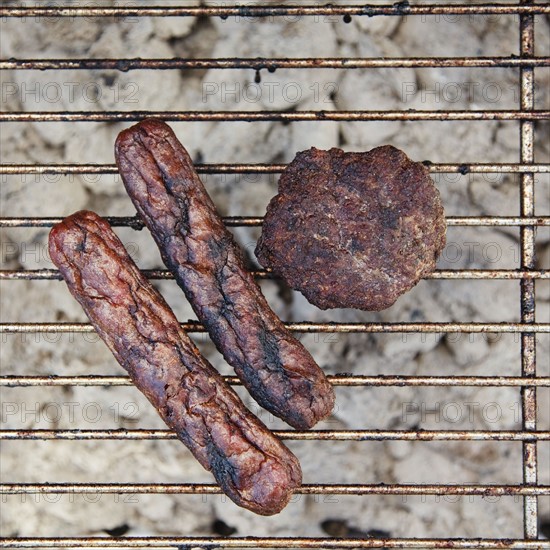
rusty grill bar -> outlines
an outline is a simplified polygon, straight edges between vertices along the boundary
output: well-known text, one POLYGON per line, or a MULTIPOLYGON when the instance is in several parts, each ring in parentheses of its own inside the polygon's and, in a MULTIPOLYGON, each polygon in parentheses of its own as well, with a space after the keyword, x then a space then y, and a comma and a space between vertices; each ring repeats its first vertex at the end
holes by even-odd
MULTIPOLYGON (((119 174, 115 164, 45 164, 41 165, 19 164, 6 164, 0 164, 0 175, 38 174, 59 174, 63 175, 76 174, 119 174)), ((432 173, 459 173, 463 175, 471 173, 550 173, 550 164, 482 164, 478 163, 468 164, 449 164, 433 163, 426 161, 426 167, 432 173)), ((281 173, 285 168, 286 164, 196 164, 197 173, 214 174, 236 174, 253 173, 272 174, 281 173)))
MULTIPOLYGON (((424 277, 424 279, 473 279, 477 280, 490 279, 522 279, 526 278, 535 279, 550 279, 550 272, 546 270, 490 270, 486 269, 480 270, 444 270, 440 269, 424 277)), ((0 270, 0 280, 62 280, 58 270, 50 269, 41 269, 39 270, 0 270)), ((174 278, 172 274, 167 270, 158 269, 144 270, 141 271, 147 278, 161 280, 170 280, 174 278)), ((258 279, 277 279, 270 270, 256 270, 251 272, 254 277, 258 279)))
MULTIPOLYGON (((273 433, 285 440, 329 440, 346 441, 350 440, 363 441, 462 441, 466 440, 481 441, 531 441, 550 440, 550 431, 529 432, 515 431, 492 431, 472 430, 468 431, 434 430, 313 430, 303 432, 274 430, 273 433)), ((0 439, 9 440, 31 439, 36 440, 177 440, 176 434, 169 430, 154 430, 150 429, 128 430, 123 429, 103 430, 42 430, 0 430, 0 439)), ((33 493, 38 485, 17 484, 19 485, 3 485, 3 490, 9 487, 5 494, 15 494, 19 492, 13 487, 24 487, 26 492, 33 493)), ((51 490, 52 484, 39 486, 51 490)), ((547 492, 550 488, 546 487, 542 492, 547 492)))
POLYGON ((545 14, 550 13, 550 6, 542 4, 535 4, 528 0, 518 5, 490 3, 466 5, 456 4, 437 4, 411 5, 407 1, 384 5, 336 5, 274 6, 204 6, 182 7, 66 7, 7 7, 0 9, 0 16, 5 17, 137 17, 197 16, 242 17, 294 16, 329 16, 333 15, 368 16, 387 15, 391 16, 416 15, 464 15, 545 14))
MULTIPOLYGON (((451 216, 446 218, 447 226, 550 226, 550 217, 546 216, 530 217, 459 217, 451 216)), ((50 227, 62 221, 63 217, 55 218, 28 217, 26 218, 11 218, 5 217, 0 219, 0 228, 33 227, 50 227)), ((263 221, 263 217, 237 216, 223 217, 224 225, 232 227, 258 227, 262 225, 263 221)), ((104 218, 114 227, 130 227, 134 229, 139 230, 144 228, 144 223, 138 216, 124 217, 116 217, 113 216, 104 218)))
MULTIPOLYGON (((375 387, 398 386, 453 386, 466 387, 470 386, 489 387, 521 387, 525 385, 525 379, 521 377, 505 376, 500 377, 488 376, 400 376, 379 375, 375 376, 355 375, 326 375, 334 386, 371 386, 375 387)), ((0 377, 0 387, 39 386, 133 386, 129 377, 112 375, 104 376, 93 375, 63 376, 52 375, 48 376, 25 376, 9 375, 0 377)), ((550 387, 550 380, 546 377, 535 377, 529 380, 529 385, 544 387, 550 387)), ((224 376, 225 381, 233 385, 242 385, 237 376, 224 376)), ((413 433, 423 433, 422 429, 413 433)))
MULTIPOLYGON (((423 323, 348 323, 328 322, 320 323, 299 322, 295 323, 283 323, 290 331, 301 333, 443 333, 456 333, 460 332, 473 333, 550 333, 550 323, 511 323, 507 322, 497 323, 467 322, 459 323, 455 322, 423 323)), ((64 334, 93 333, 95 328, 89 323, 2 323, 0 327, 0 334, 31 333, 49 333, 64 334)), ((189 321, 180 324, 184 331, 191 333, 205 333, 206 330, 203 325, 196 321, 189 321)))
POLYGON ((154 59, 135 58, 131 59, 33 59, 0 61, 0 70, 95 70, 99 69, 124 71, 150 69, 162 70, 177 69, 183 70, 196 69, 240 69, 247 68, 259 71, 263 69, 273 72, 277 69, 317 69, 396 68, 495 67, 519 67, 550 66, 550 57, 511 57, 492 57, 402 58, 383 59, 379 58, 280 58, 255 58, 251 59, 235 58, 191 59, 182 58, 154 59))
POLYGON ((280 537, 232 537, 228 538, 212 537, 127 537, 105 538, 7 538, 0 541, 0 548, 152 548, 168 548, 172 547, 185 548, 217 548, 221 546, 227 548, 316 548, 327 549, 344 548, 348 549, 363 548, 395 548, 436 549, 441 548, 464 549, 538 550, 550 548, 549 541, 514 539, 464 539, 376 538, 363 539, 280 537))
MULTIPOLYGON (((503 217, 448 217, 449 226, 502 226, 520 228, 521 256, 519 269, 481 270, 438 270, 427 279, 519 279, 521 292, 520 323, 290 323, 286 325, 296 332, 383 333, 505 333, 521 335, 521 376, 388 376, 336 375, 328 377, 335 386, 358 387, 417 386, 461 387, 518 387, 521 391, 523 417, 521 430, 346 430, 276 431, 277 435, 287 440, 430 441, 517 441, 523 446, 523 481, 521 485, 371 484, 343 485, 312 484, 301 487, 300 494, 522 496, 524 539, 450 539, 372 538, 358 539, 263 537, 230 537, 0 538, 0 548, 148 548, 152 547, 303 548, 449 548, 550 549, 550 541, 538 540, 537 496, 550 495, 550 488, 537 482, 537 441, 550 441, 550 432, 536 429, 536 387, 550 387, 550 378, 536 376, 535 334, 550 333, 550 324, 535 322, 535 279, 550 279, 549 270, 535 269, 535 228, 550 226, 550 217, 535 216, 534 173, 550 173, 550 164, 534 163, 534 121, 550 119, 550 111, 534 109, 534 67, 550 67, 550 57, 534 57, 534 15, 550 13, 549 5, 520 0, 518 4, 436 4, 410 5, 408 1, 385 5, 225 6, 163 7, 0 7, 1 18, 82 17, 219 17, 342 16, 346 21, 355 16, 452 15, 517 15, 520 26, 520 56, 501 57, 315 58, 115 59, 0 59, 0 70, 142 70, 247 69, 272 72, 278 69, 356 69, 444 67, 511 67, 520 70, 520 104, 517 110, 467 111, 396 111, 202 112, 122 111, 104 112, 0 112, 0 122, 7 122, 135 121, 152 115, 171 121, 389 121, 518 120, 520 131, 520 155, 517 163, 426 164, 431 173, 518 173, 520 178, 520 215, 503 217)), ((1 494, 132 493, 219 494, 218 486, 210 484, 47 484, 6 483, 0 487, 1 494)), ((0 430, 0 440, 171 440, 176 438, 170 430, 0 430)), ((128 376, 18 376, 0 376, 0 387, 99 386, 131 386, 128 376)), ((0 175, 79 174, 117 174, 115 164, 1 164, 0 175)), ((94 331, 88 323, 0 323, 0 333, 87 333, 94 331)), ((282 164, 200 164, 197 171, 208 174, 279 173, 286 167, 282 164)), ((0 270, 2 280, 60 280, 58 270, 0 270)), ((49 227, 60 218, 5 218, 0 218, 0 227, 49 227)), ((224 218, 228 226, 260 226, 263 218, 238 216, 224 218)), ((137 217, 109 217, 111 225, 142 229, 142 221, 137 217)), ((172 279, 167 270, 143 270, 151 279, 172 279)), ((197 322, 181 323, 188 332, 205 332, 197 322)), ((272 278, 269 270, 254 271, 256 278, 272 278)), ((236 376, 225 376, 229 384, 240 385, 236 376)))
MULTIPOLYGON (((434 485, 424 484, 420 485, 380 484, 303 484, 295 492, 299 494, 370 495, 465 495, 494 496, 530 496, 547 495, 550 491, 550 486, 502 485, 448 485, 438 484, 434 485)), ((117 483, 108 484, 94 483, 89 484, 73 483, 65 484, 3 484, 3 494, 112 494, 150 494, 154 493, 175 494, 224 494, 217 484, 139 484, 117 483)))
MULTIPOLYGON (((536 342, 533 334, 523 333, 521 339, 522 374, 527 379, 536 376, 536 342)), ((520 267, 526 269, 533 269, 535 265, 535 226, 521 226, 520 233, 521 256, 520 267)), ((520 283, 521 319, 523 323, 535 323, 535 288, 533 280, 522 279, 520 283)), ((522 426, 524 430, 536 430, 536 389, 532 386, 526 386, 521 389, 522 405, 522 426)), ((520 108, 526 110, 533 109, 535 105, 534 96, 535 77, 533 68, 521 67, 520 72, 520 108)), ((523 442, 523 483, 527 486, 537 485, 537 447, 535 443, 523 442)), ((529 539, 538 539, 538 500, 530 496, 525 496, 523 508, 524 518, 524 538, 529 539)), ((533 216, 535 209, 534 184, 534 174, 528 172, 521 175, 520 209, 523 217, 533 216)), ((534 162, 534 126, 532 121, 522 120, 520 124, 520 162, 530 163, 534 162)), ((534 16, 525 14, 520 16, 520 57, 534 55, 534 16)), ((530 4, 532 0, 521 0, 521 4, 530 4)))
POLYGON ((418 110, 396 111, 322 111, 324 110, 287 112, 275 111, 219 111, 215 112, 197 111, 115 111, 109 112, 89 111, 67 112, 18 112, 0 113, 0 122, 135 122, 148 117, 160 118, 170 122, 198 122, 202 121, 221 122, 272 122, 323 121, 425 121, 508 120, 532 121, 550 119, 550 111, 540 110, 522 110, 463 111, 459 110, 443 111, 422 111, 418 110))

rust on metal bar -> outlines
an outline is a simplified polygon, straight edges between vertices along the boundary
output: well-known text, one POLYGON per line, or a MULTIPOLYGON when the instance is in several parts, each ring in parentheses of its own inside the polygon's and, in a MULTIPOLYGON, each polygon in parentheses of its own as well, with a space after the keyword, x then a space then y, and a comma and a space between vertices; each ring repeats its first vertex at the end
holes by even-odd
MULTIPOLYGON (((472 430, 468 431, 434 430, 325 430, 289 431, 273 430, 273 433, 283 440, 314 441, 428 441, 550 441, 550 431, 509 431, 472 430)), ((10 430, 0 430, 0 440, 151 440, 176 440, 178 436, 171 430, 138 429, 134 430, 121 429, 87 430, 80 429, 70 430, 23 430, 14 429, 10 430)))
MULTIPOLYGON (((63 175, 76 174, 119 174, 116 164, 44 164, 40 165, 22 164, 0 164, 0 175, 37 174, 59 174, 63 175)), ((522 173, 526 172, 545 173, 550 173, 550 164, 526 164, 494 163, 490 164, 474 163, 448 164, 426 162, 426 167, 432 173, 459 173, 463 174, 476 173, 522 173)), ((286 164, 240 164, 219 163, 215 164, 195 164, 198 173, 209 174, 245 174, 252 173, 275 174, 280 173, 286 168, 286 164)))
MULTIPOLYGON (((283 323, 290 331, 302 333, 440 333, 526 333, 550 333, 550 323, 499 322, 495 323, 472 322, 392 323, 347 323, 327 322, 323 323, 295 322, 293 323, 283 323)), ((33 333, 93 333, 95 328, 89 323, 0 323, 0 334, 33 333)), ((195 321, 189 321, 184 323, 180 323, 183 330, 190 333, 202 333, 207 332, 203 325, 195 321)))
POLYGON ((446 121, 505 120, 545 120, 550 118, 550 110, 459 110, 441 111, 431 110, 425 111, 409 109, 393 111, 329 111, 325 110, 311 111, 108 111, 92 111, 60 112, 50 111, 6 112, 0 113, 0 122, 136 122, 150 117, 159 118, 169 122, 233 121, 248 122, 260 122, 339 121, 446 121))
POLYGON ((529 218, 521 217, 484 217, 480 216, 464 217, 456 217, 452 216, 447 218, 447 225, 452 226, 476 226, 480 225, 485 226, 521 226, 528 225, 532 226, 537 225, 542 226, 546 226, 550 225, 550 217, 533 217, 529 218))
POLYGON ((378 5, 321 5, 317 4, 305 5, 238 5, 216 6, 169 6, 161 7, 147 6, 133 7, 127 6, 105 7, 4 7, 0 8, 0 17, 34 18, 49 17, 110 17, 114 18, 133 17, 210 17, 215 16, 223 18, 233 17, 240 18, 287 16, 329 16, 333 15, 364 16, 444 15, 533 14, 550 14, 550 6, 543 4, 503 4, 493 3, 471 4, 433 4, 411 5, 407 2, 397 2, 392 4, 378 5))
POLYGON ((0 60, 0 70, 117 70, 121 71, 138 70, 153 70, 234 69, 252 69, 256 71, 266 69, 272 72, 278 69, 309 69, 408 68, 503 67, 539 67, 550 66, 550 57, 525 57, 509 56, 507 57, 475 57, 379 58, 216 58, 209 59, 165 58, 144 59, 140 58, 118 59, 18 59, 0 60))
MULTIPOLYGON (((348 374, 350 375, 326 375, 333 386, 343 386, 347 387, 356 386, 384 387, 393 386, 403 387, 414 386, 452 386, 463 387, 468 386, 491 387, 520 387, 527 384, 542 387, 550 387, 550 377, 539 377, 526 379, 522 377, 504 376, 402 376, 380 375, 373 376, 348 374)), ((128 376, 104 375, 85 375, 63 376, 53 375, 47 376, 5 375, 0 377, 0 387, 73 386, 132 386, 133 384, 128 376)), ((241 382, 237 376, 224 376, 225 381, 233 385, 241 385, 241 382)))
POLYGON ((418 550, 447 548, 460 550, 467 549, 498 550, 539 550, 550 549, 550 541, 527 541, 523 539, 478 539, 457 538, 437 539, 413 538, 350 538, 258 537, 165 537, 116 537, 47 538, 43 537, 24 538, 0 538, 0 548, 177 548, 295 548, 318 549, 395 548, 409 548, 418 550))
MULTIPOLYGON (((538 496, 550 495, 550 486, 542 485, 533 486, 519 485, 502 485, 492 484, 488 485, 456 484, 380 484, 304 484, 294 491, 298 494, 369 495, 477 495, 485 497, 506 496, 538 496)), ((149 483, 15 483, 11 484, 0 484, 0 494, 6 495, 13 494, 222 494, 221 488, 216 484, 201 484, 189 483, 185 484, 149 483)))
MULTIPOLYGON (((540 216, 527 218, 522 216, 518 217, 509 216, 505 217, 479 216, 464 217, 450 216, 446 218, 447 226, 550 226, 550 216, 540 216)), ((63 217, 4 217, 0 219, 0 228, 33 227, 50 227, 62 221, 63 217)), ((262 225, 264 217, 236 216, 223 217, 224 222, 227 226, 234 227, 258 227, 262 225)), ((143 221, 136 215, 123 217, 107 216, 105 219, 114 227, 130 227, 137 230, 143 229, 144 225, 143 221)))
POLYGON ((491 279, 550 279, 550 270, 534 270, 530 271, 524 270, 443 270, 439 269, 424 277, 426 279, 450 280, 461 279, 472 279, 476 280, 491 279))
MULTIPOLYGON (((536 261, 535 256, 535 226, 531 224, 520 227, 520 248, 521 254, 520 265, 521 269, 534 269, 536 261)), ((535 213, 535 196, 534 173, 529 172, 521 174, 520 195, 520 213, 526 220, 535 213)), ((522 376, 528 378, 536 376, 536 341, 534 335, 524 331, 521 336, 521 344, 522 376)), ((535 109, 535 77, 533 67, 522 67, 520 71, 520 110, 535 109)), ((536 431, 536 389, 533 385, 521 388, 522 410, 522 429, 536 431)), ((535 324, 535 288, 533 280, 520 280, 521 321, 527 324, 535 324)), ((524 537, 528 539, 538 539, 538 502, 536 497, 526 495, 523 500, 523 515, 524 537)), ((534 42, 535 38, 534 19, 533 15, 523 14, 520 18, 520 57, 528 58, 534 54, 535 49, 534 42)), ((523 442, 523 483, 527 486, 537 485, 537 449, 536 442, 523 442)), ((534 162, 534 122, 523 118, 520 123, 520 162, 528 164, 534 162)), ((532 0, 521 0, 520 5, 527 6, 532 5, 532 0)))
MULTIPOLYGON (((463 279, 484 280, 502 279, 506 280, 515 279, 541 279, 546 280, 550 279, 550 270, 490 270, 486 269, 468 270, 443 270, 439 269, 425 276, 424 279, 447 280, 459 280, 463 279)), ((61 276, 58 270, 52 269, 40 269, 38 270, 0 270, 0 280, 61 280, 61 276)), ((173 275, 170 271, 163 269, 144 269, 142 272, 146 278, 157 280, 173 280, 173 275)), ((269 270, 258 269, 250 272, 256 279, 276 279, 277 277, 269 270)))

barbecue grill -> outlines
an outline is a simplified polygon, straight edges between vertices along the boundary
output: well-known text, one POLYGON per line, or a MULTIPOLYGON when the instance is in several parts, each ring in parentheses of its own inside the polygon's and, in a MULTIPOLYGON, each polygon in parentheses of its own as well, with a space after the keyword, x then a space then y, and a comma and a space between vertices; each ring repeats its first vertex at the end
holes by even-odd
MULTIPOLYGON (((325 121, 517 121, 519 149, 516 162, 458 163, 430 163, 430 173, 517 174, 520 182, 520 210, 516 216, 449 216, 449 227, 520 227, 520 260, 517 269, 438 269, 428 279, 516 280, 520 286, 520 322, 374 322, 350 323, 302 321, 287 324, 296 333, 390 333, 403 334, 489 333, 517 335, 520 341, 521 376, 415 376, 342 374, 329 377, 334 385, 353 387, 358 392, 367 387, 406 386, 463 387, 513 387, 521 389, 521 430, 389 430, 369 429, 347 430, 328 429, 307 431, 281 430, 275 432, 285 440, 309 441, 311 445, 321 445, 324 440, 389 441, 481 441, 514 442, 522 447, 522 483, 513 485, 445 484, 350 484, 306 483, 298 492, 305 495, 354 495, 367 499, 370 495, 516 497, 523 500, 523 537, 518 539, 454 538, 392 538, 380 536, 337 538, 220 536, 215 538, 190 536, 93 538, 43 537, 0 539, 1 548, 165 548, 169 547, 290 548, 550 548, 550 542, 539 538, 538 498, 550 496, 550 488, 538 482, 537 442, 550 440, 550 432, 536 429, 537 387, 550 387, 550 379, 536 374, 536 336, 550 331, 550 325, 535 320, 535 280, 550 279, 550 272, 535 265, 535 228, 550 225, 550 217, 535 214, 535 174, 550 173, 550 164, 534 163, 535 122, 550 119, 550 111, 535 109, 535 67, 550 67, 550 57, 535 57, 534 17, 550 13, 550 5, 524 1, 507 4, 410 4, 406 1, 388 5, 241 5, 74 7, 0 7, 2 18, 71 17, 76 25, 84 17, 238 17, 257 18, 338 16, 347 22, 356 17, 455 15, 514 15, 519 23, 520 55, 505 57, 310 58, 106 59, 1 59, 1 70, 132 70, 249 69, 258 73, 278 70, 414 68, 514 67, 520 72, 520 103, 518 109, 494 110, 219 111, 196 110, 181 112, 152 111, 70 112, 39 111, 5 112, 0 114, 4 132, 9 132, 11 122, 106 122, 137 121, 151 115, 167 121, 189 122, 214 121, 280 122, 325 121)), ((118 483, 15 483, 8 478, 2 480, 2 495, 117 494, 220 494, 216 484, 118 483)), ((168 440, 176 438, 170 431, 159 429, 58 429, 8 430, 0 430, 2 440, 168 440)), ((0 376, 0 383, 6 396, 12 387, 91 386, 131 386, 127 376, 73 375, 43 376, 12 374, 0 376)), ((91 174, 117 174, 115 164, 53 164, 16 164, 3 157, 0 171, 2 175, 91 174)), ((91 324, 61 322, 35 323, 7 322, 0 324, 3 334, 93 333, 91 324)), ((197 164, 200 174, 279 174, 284 168, 284 164, 197 164)), ((0 275, 17 292, 18 281, 60 280, 57 270, 3 269, 0 275)), ((62 217, 42 217, 1 217, 0 228, 50 227, 62 217)), ((262 217, 228 216, 223 219, 230 227, 258 227, 262 217)), ((114 216, 107 218, 113 226, 140 229, 144 226, 137 216, 114 216)), ((172 279, 167 270, 151 269, 144 271, 152 279, 172 279)), ((205 332, 201 325, 190 320, 182 325, 190 333, 205 332)), ((253 273, 259 280, 273 277, 261 268, 253 273)), ((235 376, 225 377, 232 384, 239 385, 235 376)))

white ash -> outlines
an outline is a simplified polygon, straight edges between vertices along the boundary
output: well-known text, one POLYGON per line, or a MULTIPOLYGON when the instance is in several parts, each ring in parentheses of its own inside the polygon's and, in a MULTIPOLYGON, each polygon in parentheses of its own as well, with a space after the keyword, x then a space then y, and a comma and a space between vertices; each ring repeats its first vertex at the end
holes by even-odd
MULTIPOLYGON (((2 74, 10 89, 3 103, 4 111, 103 110, 300 110, 513 109, 518 107, 518 73, 517 69, 464 69, 294 70, 261 71, 259 83, 253 70, 163 71, 13 71, 2 74)), ((518 53, 517 16, 460 18, 409 17, 357 18, 347 25, 340 18, 240 20, 178 18, 109 20, 4 21, 1 35, 3 58, 186 57, 310 57, 505 56, 518 53)), ((2 536, 108 536, 108 531, 124 525, 131 536, 212 535, 214 520, 221 520, 239 536, 327 536, 328 521, 360 533, 385 532, 394 537, 522 537, 522 501, 515 498, 375 496, 360 497, 299 495, 278 517, 261 518, 239 508, 220 495, 89 495, 75 494, 61 497, 9 496, 2 510, 2 536)), ((387 142, 402 148, 413 160, 454 163, 519 161, 517 122, 393 122, 343 123, 322 121, 291 123, 174 123, 175 131, 198 163, 284 163, 309 146, 362 151, 387 142)), ((288 443, 301 460, 305 483, 382 483, 521 484, 521 444, 512 442, 309 441, 288 443)), ((515 335, 428 334, 300 335, 327 374, 520 376, 520 342, 515 335)), ((1 473, 3 482, 208 483, 213 481, 178 441, 28 441, 2 443, 1 473)), ((512 430, 521 428, 521 402, 518 388, 434 387, 338 387, 335 412, 319 429, 361 429, 512 430)), ((275 281, 262 281, 262 288, 276 312, 288 321, 392 322, 519 321, 519 281, 425 280, 384 312, 370 313, 347 310, 321 311, 275 281)), ((57 429, 164 428, 162 421, 135 387, 3 388, 2 429, 57 429)), ((85 207, 113 217, 135 214, 117 175, 7 176, 0 187, 2 216, 62 216, 85 207)), ((125 124, 83 123, 6 124, 0 137, 4 163, 113 163, 113 141, 125 124)), ((3 337, 2 374, 37 375, 124 374, 101 342, 74 335, 11 335, 3 337)), ((514 216, 519 214, 518 175, 438 174, 433 176, 449 216, 514 216)), ((444 269, 513 269, 519 266, 519 229, 452 227, 439 266, 444 269)), ((84 315, 63 284, 56 281, 2 281, 1 322, 84 322, 84 315)), ((223 215, 261 216, 277 187, 277 176, 207 175, 204 181, 223 215)), ((53 268, 46 253, 47 229, 2 229, 3 270, 53 268)), ((164 267, 148 232, 116 229, 142 268, 164 267)), ((195 318, 191 308, 173 281, 155 282, 181 320, 195 318)), ((537 174, 537 215, 548 215, 550 198, 547 174, 537 174)), ((549 283, 537 280, 537 320, 548 323, 549 283)), ((537 124, 536 162, 549 162, 548 124, 537 124)), ((548 20, 536 17, 536 55, 549 55, 548 20)), ((537 68, 537 108, 548 108, 549 69, 537 68)), ((229 375, 229 368, 205 336, 192 336, 217 368, 229 375)), ((238 228, 234 233, 252 261, 258 228, 238 228)), ((549 390, 538 389, 539 429, 549 429, 549 390)), ((550 232, 541 229, 537 235, 540 268, 549 268, 550 232)), ((549 483, 550 444, 539 444, 540 483, 549 483)), ((537 337, 540 375, 548 375, 549 337, 537 337)), ((246 404, 275 430, 285 425, 259 409, 239 387, 246 404)), ((538 499, 541 518, 550 518, 549 498, 538 499)))

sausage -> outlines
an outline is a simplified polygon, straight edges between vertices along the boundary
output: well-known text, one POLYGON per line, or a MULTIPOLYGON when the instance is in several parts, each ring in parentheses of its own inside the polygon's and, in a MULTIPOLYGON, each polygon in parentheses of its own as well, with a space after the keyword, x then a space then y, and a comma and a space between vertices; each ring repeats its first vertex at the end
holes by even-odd
POLYGON ((147 119, 120 133, 116 141, 115 156, 125 187, 137 210, 150 230, 160 250, 163 260, 186 295, 200 321, 204 324, 215 344, 253 397, 259 404, 297 429, 307 429, 331 413, 334 403, 333 388, 322 371, 302 344, 294 338, 270 308, 254 279, 245 267, 243 255, 223 223, 196 172, 188 154, 169 126, 159 120, 147 119))
POLYGON ((297 458, 244 405, 237 395, 201 354, 182 328, 164 299, 141 273, 105 220, 92 212, 80 211, 53 227, 49 237, 49 250, 51 258, 58 267, 72 294, 81 305, 99 334, 140 391, 144 393, 166 423, 206 469, 211 471, 224 492, 237 504, 262 515, 278 513, 288 502, 293 492, 301 483, 301 470, 297 458))

